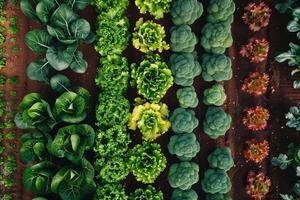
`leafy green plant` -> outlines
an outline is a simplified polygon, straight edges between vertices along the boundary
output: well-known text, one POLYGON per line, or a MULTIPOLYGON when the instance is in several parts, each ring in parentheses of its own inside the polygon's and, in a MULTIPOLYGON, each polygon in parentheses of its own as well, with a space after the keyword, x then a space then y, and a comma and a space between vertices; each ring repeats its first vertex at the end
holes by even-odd
POLYGON ((106 93, 123 94, 127 90, 128 86, 128 82, 130 74, 129 73, 129 69, 128 62, 126 58, 118 55, 109 55, 106 57, 104 57, 100 59, 100 67, 97 71, 96 80, 95 79, 97 86, 101 88, 100 89, 106 93))
POLYGON ((293 8, 296 8, 300 6, 299 2, 296 0, 280 0, 275 6, 277 10, 281 13, 289 13, 293 11, 293 8))
POLYGON ((96 194, 96 198, 100 200, 113 200, 111 199, 120 200, 128 200, 128 196, 126 195, 124 187, 121 186, 123 185, 117 184, 103 184, 97 186, 96 194))
POLYGON ((219 106, 223 105, 223 104, 226 100, 226 96, 225 91, 223 86, 219 84, 215 84, 210 88, 204 90, 204 94, 203 101, 205 105, 212 105, 219 106))
POLYGON ((171 199, 172 200, 198 200, 198 196, 196 192, 195 191, 191 189, 189 190, 185 190, 175 189, 172 194, 171 199))
POLYGON ((80 162, 83 158, 85 151, 91 149, 93 146, 95 137, 95 133, 92 127, 86 124, 80 124, 76 125, 71 125, 63 127, 58 130, 56 135, 51 143, 48 144, 48 149, 49 153, 59 158, 65 158, 72 162, 76 164, 80 162))
POLYGON ((142 182, 145 183, 153 183, 159 175, 165 168, 167 163, 167 161, 164 155, 162 154, 161 149, 159 144, 154 143, 144 142, 143 144, 139 144, 137 145, 132 149, 130 151, 129 163, 130 169, 137 180, 142 182))
POLYGON ((169 46, 164 40, 166 36, 165 31, 163 26, 152 21, 146 21, 144 22, 143 18, 140 18, 136 23, 134 30, 133 37, 132 42, 133 40, 133 46, 137 49, 144 53, 148 53, 153 51, 157 51, 161 52, 164 50, 168 50, 169 46))
POLYGON ((230 80, 232 77, 232 67, 231 69, 232 64, 231 59, 224 54, 218 54, 220 55, 214 54, 204 54, 202 57, 202 64, 201 64, 203 71, 202 76, 205 81, 216 81, 218 82, 226 80, 230 80))
POLYGON ((200 146, 199 142, 198 142, 195 134, 193 133, 185 133, 183 134, 177 134, 172 136, 168 145, 168 150, 170 154, 175 155, 182 161, 189 161, 194 157, 195 157, 200 150, 200 146))
POLYGON ((147 102, 147 103, 141 105, 137 105, 134 109, 131 115, 130 119, 128 123, 128 128, 132 130, 136 130, 138 128, 142 134, 144 140, 148 141, 152 141, 156 139, 160 136, 168 131, 171 125, 170 121, 168 119, 169 115, 169 111, 167 105, 165 104, 153 104, 147 102))
POLYGON ((231 24, 233 21, 233 15, 235 11, 235 4, 233 0, 209 0, 209 4, 207 8, 208 14, 207 21, 212 23, 216 23, 221 22, 227 24, 231 24))
POLYGON ((157 191, 153 186, 149 185, 142 189, 140 188, 135 190, 131 195, 130 194, 129 200, 136 200, 140 199, 155 200, 163 200, 163 193, 161 191, 157 191))
POLYGON ((147 12, 148 12, 156 18, 154 19, 158 19, 163 18, 165 13, 169 12, 171 0, 158 0, 154 2, 151 0, 135 0, 135 3, 138 8, 139 8, 140 12, 140 13, 144 14, 147 12))
POLYGON ((194 87, 192 86, 187 87, 181 88, 177 90, 176 95, 181 107, 186 108, 196 108, 198 105, 199 101, 197 95, 197 94, 194 87))
POLYGON ((172 73, 168 66, 157 53, 153 55, 147 55, 143 61, 142 61, 138 67, 135 63, 132 66, 132 70, 131 75, 133 79, 132 85, 137 87, 138 93, 151 102, 156 103, 160 101, 162 97, 166 94, 168 90, 173 84, 173 80, 172 73))
POLYGON ((172 2, 171 14, 173 23, 176 25, 181 25, 185 24, 190 25, 192 24, 198 19, 202 16, 203 12, 203 7, 202 3, 197 1, 198 0, 176 0, 172 2))
POLYGON ((105 12, 109 11, 113 9, 114 10, 118 10, 118 12, 124 12, 129 4, 129 0, 109 0, 111 1, 103 0, 93 0, 92 3, 97 9, 100 12, 105 12))
POLYGON ((182 190, 186 190, 191 189, 192 185, 193 185, 199 181, 199 167, 196 163, 190 162, 183 162, 179 163, 176 163, 171 165, 170 170, 169 168, 168 179, 169 183, 172 188, 178 188, 182 190))
POLYGON ((232 119, 230 115, 224 112, 222 108, 218 107, 209 107, 207 110, 204 121, 203 122, 203 129, 204 131, 210 138, 215 139, 221 136, 226 134, 230 127, 232 119))
POLYGON ((206 194, 206 200, 232 200, 232 198, 227 194, 216 193, 214 194, 206 194))
POLYGON ((195 113, 193 110, 181 108, 176 108, 171 115, 170 119, 171 123, 172 130, 176 133, 178 134, 183 133, 190 133, 198 126, 199 122, 195 115, 195 113))
POLYGON ((219 169, 209 169, 204 173, 204 177, 201 183, 204 192, 213 194, 216 193, 224 194, 229 192, 232 186, 230 180, 230 179, 226 173, 226 171, 219 169))
POLYGON ((202 70, 201 66, 198 61, 198 57, 196 52, 192 52, 194 53, 188 53, 172 54, 170 57, 169 64, 171 68, 172 72, 174 76, 174 81, 177 85, 184 86, 191 86, 193 83, 196 76, 200 75, 202 70))
POLYGON ((175 52, 190 53, 194 52, 195 48, 195 46, 198 42, 198 40, 196 36, 192 31, 191 27, 187 25, 181 25, 179 26, 173 26, 170 31, 171 33, 170 44, 171 50, 175 52))
POLYGON ((232 168, 234 164, 234 162, 232 158, 230 148, 226 147, 222 147, 215 149, 213 152, 208 155, 208 161, 210 168, 216 168, 221 169, 227 171, 231 169, 229 168, 232 168))
POLYGON ((97 18, 97 26, 98 28, 96 32, 97 36, 97 42, 95 48, 98 53, 103 56, 115 54, 121 54, 124 49, 128 46, 129 40, 129 35, 128 31, 129 27, 129 22, 127 18, 121 13, 119 13, 117 9, 115 10, 111 10, 105 13, 105 12, 100 14, 97 18))

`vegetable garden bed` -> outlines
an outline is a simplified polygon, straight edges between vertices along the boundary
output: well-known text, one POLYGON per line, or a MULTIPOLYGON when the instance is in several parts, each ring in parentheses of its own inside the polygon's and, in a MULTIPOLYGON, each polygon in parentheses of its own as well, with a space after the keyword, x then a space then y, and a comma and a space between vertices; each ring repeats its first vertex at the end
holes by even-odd
MULTIPOLYGON (((244 8, 249 2, 235 1, 236 9, 232 26, 233 45, 226 50, 226 55, 231 58, 233 75, 231 80, 219 82, 224 87, 227 98, 221 108, 232 117, 231 127, 225 135, 214 140, 208 137, 203 131, 203 123, 208 106, 203 103, 204 89, 211 88, 212 84, 203 80, 202 75, 198 76, 194 79, 194 86, 198 96, 199 104, 194 110, 199 121, 199 125, 194 131, 200 144, 200 151, 192 161, 199 165, 200 171, 199 175, 200 181, 192 186, 201 200, 206 198, 201 186, 201 181, 204 177, 204 173, 209 167, 207 159, 209 154, 217 148, 226 146, 231 149, 231 155, 234 161, 234 166, 228 173, 232 183, 232 187, 229 193, 233 200, 245 200, 250 198, 246 191, 248 171, 263 172, 271 179, 270 190, 265 199, 280 200, 280 194, 291 194, 297 178, 292 167, 283 173, 271 164, 271 158, 283 152, 287 152, 288 146, 291 142, 299 145, 299 137, 296 131, 285 126, 286 122, 285 115, 291 106, 300 106, 300 91, 292 88, 292 82, 297 79, 300 75, 290 76, 291 70, 286 63, 280 64, 275 61, 275 55, 288 49, 288 42, 300 42, 294 33, 289 33, 286 29, 286 25, 291 19, 290 14, 281 14, 275 10, 273 2, 267 2, 272 9, 271 18, 269 25, 256 33, 251 32, 241 19, 245 11, 244 8), (267 39, 270 45, 267 59, 258 64, 252 63, 247 58, 243 58, 240 54, 241 46, 247 44, 248 40, 253 36, 267 39), (269 112, 270 117, 265 129, 258 132, 248 130, 244 125, 242 119, 245 115, 245 110, 258 105, 265 107, 269 112), (258 97, 250 96, 242 90, 244 79, 254 70, 268 75, 269 85, 265 93, 258 97), (256 163, 245 159, 244 152, 250 144, 245 142, 254 138, 260 141, 268 140, 269 148, 269 156, 261 162, 256 163)), ((18 105, 26 94, 37 91, 50 105, 54 105, 55 100, 59 95, 48 86, 40 82, 30 80, 26 74, 26 69, 29 63, 36 61, 40 58, 27 47, 24 42, 26 33, 33 29, 40 29, 41 25, 24 16, 19 7, 12 8, 6 4, 4 11, 5 16, 17 15, 19 31, 16 35, 20 51, 15 55, 7 51, 7 60, 6 67, 0 72, 8 77, 17 76, 19 81, 18 86, 6 85, 2 89, 7 93, 13 90, 17 91, 16 103, 12 105, 12 110, 17 111, 18 105)), ((90 103, 91 111, 84 122, 91 125, 96 129, 96 115, 95 111, 98 101, 99 90, 94 81, 101 56, 95 50, 92 44, 83 44, 79 48, 83 53, 88 65, 87 71, 82 74, 77 74, 69 70, 62 72, 71 80, 73 85, 84 87, 90 92, 90 103)), ((21 146, 20 138, 26 131, 14 128, 16 148, 12 151, 16 157, 17 167, 14 176, 15 182, 14 187, 9 189, 0 187, 0 191, 13 193, 13 199, 22 200, 30 200, 37 195, 24 189, 22 182, 22 174, 25 167, 20 160, 20 154, 19 150, 21 146)), ((171 165, 180 162, 176 156, 169 153, 168 144, 172 133, 169 131, 159 137, 155 142, 161 145, 162 152, 167 160, 167 166, 152 185, 163 193, 165 199, 170 199, 173 191, 168 181, 168 172, 171 165)), ((130 0, 129 6, 125 13, 129 20, 130 26, 129 30, 131 37, 137 21, 142 17, 144 21, 151 20, 163 26, 166 32, 166 42, 170 43, 170 30, 173 25, 170 14, 166 14, 163 19, 155 20, 153 16, 140 13, 133 0, 130 0)), ((181 87, 174 84, 167 92, 160 102, 167 104, 170 111, 175 110, 179 105, 175 92, 181 87)), ((88 21, 95 33, 98 14, 93 6, 89 6, 80 12, 80 16, 88 21)), ((124 50, 123 56, 127 58, 129 63, 140 63, 143 53, 134 48, 130 38, 129 47, 124 50)), ((207 11, 208 1, 203 1, 204 13, 191 27, 197 38, 201 38, 201 30, 207 22, 207 11)), ((124 187, 128 194, 144 186, 130 173, 124 182, 124 187)), ((132 113, 135 96, 137 98, 137 91, 130 87, 125 94, 130 103, 132 113)), ((132 148, 137 144, 142 144, 141 134, 137 134, 138 130, 131 132, 132 144, 128 147, 132 148)), ((169 60, 171 53, 170 49, 159 53, 165 61, 169 60)), ((93 164, 95 160, 93 151, 86 152, 86 158, 93 164)), ((196 49, 200 58, 204 51, 199 42, 196 49)), ((4 43, 4 48, 9 49, 12 45, 4 43)), ((90 195, 85 200, 93 200, 90 195)), ((62 128, 58 125, 55 130, 62 128)), ((56 200, 52 196, 50 200, 56 200)))

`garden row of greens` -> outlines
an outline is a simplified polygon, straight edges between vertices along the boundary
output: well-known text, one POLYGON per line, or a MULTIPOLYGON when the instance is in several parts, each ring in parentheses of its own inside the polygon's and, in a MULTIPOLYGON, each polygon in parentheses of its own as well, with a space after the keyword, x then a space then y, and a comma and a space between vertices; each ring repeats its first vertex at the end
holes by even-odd
POLYGON ((58 95, 54 102, 47 101, 38 93, 30 93, 24 97, 19 106, 19 110, 15 117, 15 122, 18 128, 28 130, 21 136, 21 161, 27 166, 23 174, 23 186, 28 190, 35 192, 42 197, 34 198, 39 200, 52 199, 59 197, 64 200, 86 199, 88 195, 92 195, 96 187, 94 180, 95 171, 93 165, 85 158, 85 151, 94 148, 95 132, 91 126, 83 123, 90 111, 90 94, 86 89, 78 86, 72 86, 70 79, 64 75, 59 74, 49 77, 49 71, 61 71, 68 68, 77 73, 84 73, 87 69, 87 63, 84 58, 82 52, 77 49, 83 43, 93 43, 94 37, 89 22, 79 16, 78 12, 86 8, 90 3, 89 1, 55 0, 45 0, 41 1, 21 0, 21 8, 24 14, 29 18, 39 22, 42 25, 40 29, 30 30, 25 37, 25 43, 34 53, 44 55, 45 57, 36 62, 32 62, 27 69, 27 74, 30 79, 44 82, 50 86, 58 95))

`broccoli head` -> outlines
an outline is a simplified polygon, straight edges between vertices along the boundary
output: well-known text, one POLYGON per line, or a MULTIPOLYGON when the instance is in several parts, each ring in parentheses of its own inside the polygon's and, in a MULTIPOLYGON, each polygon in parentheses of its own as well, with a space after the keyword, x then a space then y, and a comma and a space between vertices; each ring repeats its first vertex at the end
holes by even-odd
POLYGON ((205 81, 216 81, 218 82, 226 80, 230 80, 232 77, 232 67, 231 69, 232 64, 231 59, 224 54, 216 55, 218 54, 204 54, 202 57, 202 69, 203 71, 202 76, 205 81))
POLYGON ((172 72, 174 76, 175 81, 174 81, 177 85, 184 86, 191 86, 193 83, 195 77, 201 74, 202 69, 200 64, 198 61, 197 52, 192 52, 194 53, 189 53, 173 54, 171 55, 169 63, 172 72))
POLYGON ((225 134, 230 127, 230 126, 232 119, 230 115, 224 112, 222 108, 218 107, 209 107, 207 110, 205 117, 205 119, 203 123, 203 127, 204 131, 210 138, 215 139, 219 137, 220 136, 225 135, 225 134))
POLYGON ((219 193, 224 194, 229 192, 231 188, 231 183, 230 179, 225 171, 220 169, 208 169, 204 174, 204 178, 201 183, 202 184, 202 188, 204 192, 213 194, 215 193, 219 193))
POLYGON ((205 90, 204 93, 203 103, 206 105, 209 105, 222 106, 226 99, 226 95, 223 86, 219 84, 216 84, 212 86, 212 87, 205 90))
POLYGON ((173 26, 171 29, 171 37, 170 41, 171 50, 175 52, 178 52, 191 53, 195 50, 195 46, 198 42, 198 40, 196 36, 192 31, 191 27, 187 25, 181 25, 179 26, 173 26))
POLYGON ((172 130, 176 133, 180 134, 181 133, 190 133, 198 126, 199 122, 195 115, 195 113, 193 110, 181 108, 178 108, 174 110, 170 118, 172 130))
POLYGON ((195 191, 191 189, 189 190, 185 190, 175 189, 172 194, 171 199, 172 200, 198 200, 198 196, 196 192, 195 191))
POLYGON ((181 134, 173 135, 170 139, 170 141, 168 145, 168 149, 170 154, 175 155, 182 161, 189 161, 194 157, 195 157, 200 150, 200 145, 194 133, 184 133, 186 134, 181 134))
POLYGON ((216 194, 207 194, 206 196, 206 200, 232 200, 232 198, 226 194, 214 193, 216 194))
POLYGON ((196 0, 174 0, 172 3, 171 14, 173 23, 176 25, 181 25, 185 24, 189 25, 193 24, 196 20, 200 18, 203 13, 203 7, 202 3, 196 0))
POLYGON ((221 54, 225 53, 226 49, 232 46, 233 41, 231 33, 231 29, 230 25, 227 25, 223 23, 207 23, 202 30, 202 34, 201 43, 206 52, 211 53, 217 54, 221 54))
POLYGON ((210 0, 209 3, 207 10, 208 12, 208 16, 207 18, 208 22, 216 23, 221 22, 225 23, 230 24, 233 22, 233 15, 235 11, 235 4, 233 0, 210 0))
POLYGON ((234 163, 233 158, 232 160, 231 152, 230 148, 226 147, 220 147, 222 148, 218 148, 208 156, 208 161, 210 168, 216 168, 221 169, 227 171, 232 167, 233 167, 234 163))
POLYGON ((193 108, 197 107, 199 101, 197 97, 197 94, 194 87, 192 86, 188 87, 186 87, 178 89, 176 93, 178 101, 179 101, 181 107, 186 108, 193 108))
POLYGON ((171 165, 170 170, 169 168, 168 179, 169 183, 172 188, 178 188, 182 190, 186 190, 191 188, 192 186, 193 185, 199 181, 199 167, 196 163, 190 162, 180 162, 182 163, 178 163, 171 165))

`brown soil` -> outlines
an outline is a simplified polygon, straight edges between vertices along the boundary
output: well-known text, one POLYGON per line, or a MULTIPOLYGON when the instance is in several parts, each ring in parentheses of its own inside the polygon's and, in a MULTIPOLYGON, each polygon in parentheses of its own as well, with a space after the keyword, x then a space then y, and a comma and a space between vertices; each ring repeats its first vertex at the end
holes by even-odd
MULTIPOLYGON (((234 200, 242 200, 251 199, 245 194, 246 177, 249 170, 262 170, 271 178, 272 182, 271 190, 267 198, 269 200, 279 200, 279 193, 290 193, 295 178, 292 171, 281 172, 272 167, 268 158, 260 167, 246 162, 242 154, 245 145, 245 141, 250 138, 267 139, 271 144, 270 157, 287 150, 287 145, 291 142, 295 142, 299 137, 294 131, 285 127, 284 115, 290 106, 299 104, 300 96, 299 90, 292 89, 292 80, 289 67, 285 64, 281 65, 274 62, 274 55, 278 52, 288 49, 288 41, 297 39, 294 35, 287 32, 285 27, 289 18, 278 13, 274 10, 270 26, 258 33, 250 33, 247 27, 240 19, 243 12, 243 7, 248 3, 243 1, 236 1, 237 7, 233 29, 234 44, 228 51, 228 55, 232 58, 234 75, 233 79, 223 83, 225 87, 228 98, 224 108, 233 118, 233 124, 226 136, 216 140, 209 139, 202 131, 202 123, 206 108, 201 102, 195 111, 200 121, 200 125, 195 132, 198 136, 201 144, 201 153, 193 160, 200 165, 201 177, 208 166, 207 161, 207 155, 217 147, 227 145, 231 148, 236 167, 229 172, 233 185, 231 193, 234 200), (268 61, 260 65, 253 65, 246 59, 240 58, 239 53, 240 46, 246 43, 251 36, 265 37, 269 40, 271 47, 270 55, 268 61), (254 98, 241 92, 241 82, 248 73, 256 70, 267 72, 271 77, 271 86, 266 96, 254 98), (246 130, 240 121, 243 114, 243 109, 255 105, 263 105, 270 110, 271 116, 267 129, 256 133, 246 130)), ((38 82, 29 80, 26 75, 26 67, 29 63, 37 58, 24 44, 23 40, 26 32, 38 26, 23 15, 19 9, 13 9, 8 8, 6 14, 19 16, 19 23, 18 44, 21 50, 17 56, 8 55, 8 65, 3 73, 9 75, 18 75, 20 79, 20 84, 14 88, 18 93, 17 102, 20 102, 24 95, 30 92, 41 92, 45 97, 53 100, 57 94, 53 93, 49 87, 38 82)), ((67 72, 74 84, 81 85, 89 89, 93 97, 93 107, 97 101, 97 91, 94 80, 98 57, 92 46, 84 46, 82 49, 89 64, 89 71, 83 75, 67 72)), ((30 200, 32 195, 22 188, 21 175, 24 166, 18 161, 18 169, 16 173, 17 186, 13 191, 17 200, 30 200)), ((165 195, 165 199, 169 199, 172 191, 167 181, 167 168, 156 181, 155 186, 163 191, 165 195)), ((166 148, 170 135, 166 134, 156 141, 161 144, 163 150, 168 160, 168 165, 179 161, 173 156, 169 155, 166 148)), ((163 100, 172 110, 178 106, 175 94, 178 87, 174 86, 163 100)), ((132 31, 135 22, 141 16, 131 0, 131 4, 127 14, 131 21, 132 31)), ((201 100, 203 90, 213 84, 205 82, 200 75, 195 81, 195 86, 201 100)), ((125 53, 131 63, 139 61, 142 55, 130 46, 125 53)), ((125 182, 126 190, 131 191, 140 186, 131 175, 125 182)), ((204 16, 193 25, 194 32, 199 36, 202 28, 206 21, 204 16)), ((81 14, 94 24, 96 15, 92 8, 89 8, 81 14)), ((170 16, 160 21, 168 31, 171 26, 170 16)), ((200 182, 193 187, 199 193, 199 199, 204 200, 200 182)), ((130 90, 128 96, 132 101, 136 94, 134 90, 130 90)), ((202 55, 202 50, 198 44, 198 54, 202 55)), ((89 119, 89 121, 94 121, 94 111, 89 119)), ((4 91, 10 91, 12 87, 6 86, 4 91)), ((139 143, 141 138, 135 138, 134 142, 139 143)), ((22 131, 16 131, 17 139, 22 131)), ((168 59, 169 51, 163 55, 168 59)), ((19 141, 15 154, 18 155, 19 141)), ((150 19, 149 15, 142 17, 150 19)), ((13 109, 17 109, 16 103, 13 109)))

